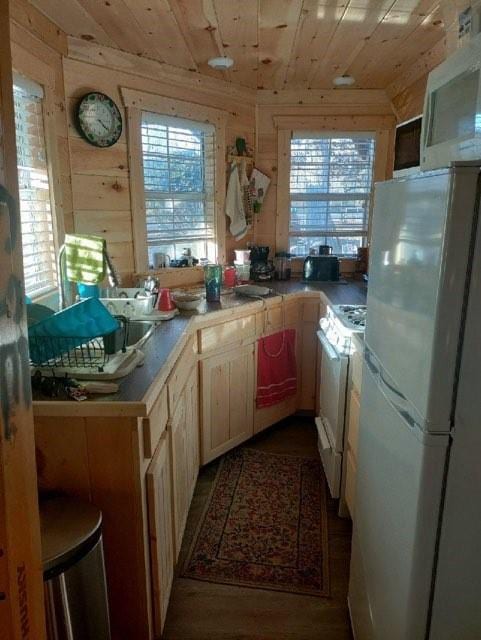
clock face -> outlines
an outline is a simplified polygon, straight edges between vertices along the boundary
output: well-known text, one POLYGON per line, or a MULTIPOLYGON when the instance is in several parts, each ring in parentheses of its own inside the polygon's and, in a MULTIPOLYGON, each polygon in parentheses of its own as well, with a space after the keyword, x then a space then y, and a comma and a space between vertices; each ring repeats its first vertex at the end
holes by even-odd
POLYGON ((122 130, 122 121, 120 111, 114 102, 107 95, 97 92, 92 92, 84 96, 81 100, 78 107, 77 116, 78 125, 81 133, 86 140, 95 146, 104 147, 112 146, 120 137, 122 130))

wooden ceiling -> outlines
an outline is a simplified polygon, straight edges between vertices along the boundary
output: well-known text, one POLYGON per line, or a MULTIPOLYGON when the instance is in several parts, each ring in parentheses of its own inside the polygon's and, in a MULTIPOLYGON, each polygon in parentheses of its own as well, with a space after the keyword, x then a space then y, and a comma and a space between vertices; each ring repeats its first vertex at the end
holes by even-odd
POLYGON ((445 36, 439 1, 433 0, 29 0, 69 35, 95 42, 196 72, 222 78, 247 87, 263 89, 331 89, 333 76, 349 74, 354 76, 357 88, 384 88, 445 36), (234 68, 226 72, 213 71, 207 64, 208 59, 226 54, 235 60, 234 68))

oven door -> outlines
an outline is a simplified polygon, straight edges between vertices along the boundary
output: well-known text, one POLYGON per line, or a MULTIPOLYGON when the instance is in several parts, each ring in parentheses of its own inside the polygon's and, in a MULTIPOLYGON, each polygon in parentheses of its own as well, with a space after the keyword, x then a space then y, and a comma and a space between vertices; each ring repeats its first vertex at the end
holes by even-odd
POLYGON ((317 333, 321 348, 320 389, 319 397, 320 415, 333 449, 337 452, 343 452, 344 424, 346 401, 346 392, 349 356, 341 354, 329 340, 323 330, 319 330, 317 333))
POLYGON ((318 333, 321 351, 320 386, 320 415, 315 419, 319 437, 319 452, 332 498, 338 498, 340 494, 340 487, 342 464, 342 453, 343 449, 347 378, 349 357, 341 354, 329 340, 321 329, 318 333))

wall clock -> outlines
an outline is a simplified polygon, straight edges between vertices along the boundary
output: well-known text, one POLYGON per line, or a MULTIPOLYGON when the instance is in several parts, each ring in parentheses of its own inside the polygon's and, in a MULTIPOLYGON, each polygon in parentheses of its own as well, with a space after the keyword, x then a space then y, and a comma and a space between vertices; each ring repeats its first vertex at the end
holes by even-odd
POLYGON ((113 145, 120 137, 122 130, 122 120, 120 112, 114 101, 104 94, 99 92, 90 92, 82 97, 77 108, 77 125, 82 136, 91 144, 100 147, 108 147, 113 145))

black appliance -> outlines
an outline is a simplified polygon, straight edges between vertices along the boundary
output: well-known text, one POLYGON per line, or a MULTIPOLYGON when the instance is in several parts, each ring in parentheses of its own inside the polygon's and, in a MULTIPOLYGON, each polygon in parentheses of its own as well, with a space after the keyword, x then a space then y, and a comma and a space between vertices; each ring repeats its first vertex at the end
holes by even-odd
POLYGON ((401 124, 396 127, 394 168, 394 171, 402 170, 414 167, 418 167, 420 163, 420 145, 422 122, 421 116, 401 124))
POLYGON ((328 245, 320 245, 319 248, 318 254, 322 256, 328 255, 332 255, 332 246, 328 245))
POLYGON ((264 281, 273 279, 275 269, 272 263, 268 261, 269 250, 269 246, 252 246, 250 249, 250 259, 251 263, 250 276, 253 281, 264 281))
POLYGON ((319 256, 307 256, 304 261, 303 270, 303 281, 318 281, 335 282, 339 281, 339 260, 337 256, 324 255, 319 256))
POLYGON ((198 258, 191 257, 189 263, 189 258, 187 257, 182 257, 182 258, 170 260, 169 266, 173 268, 182 268, 192 266, 196 266, 199 262, 198 258))

